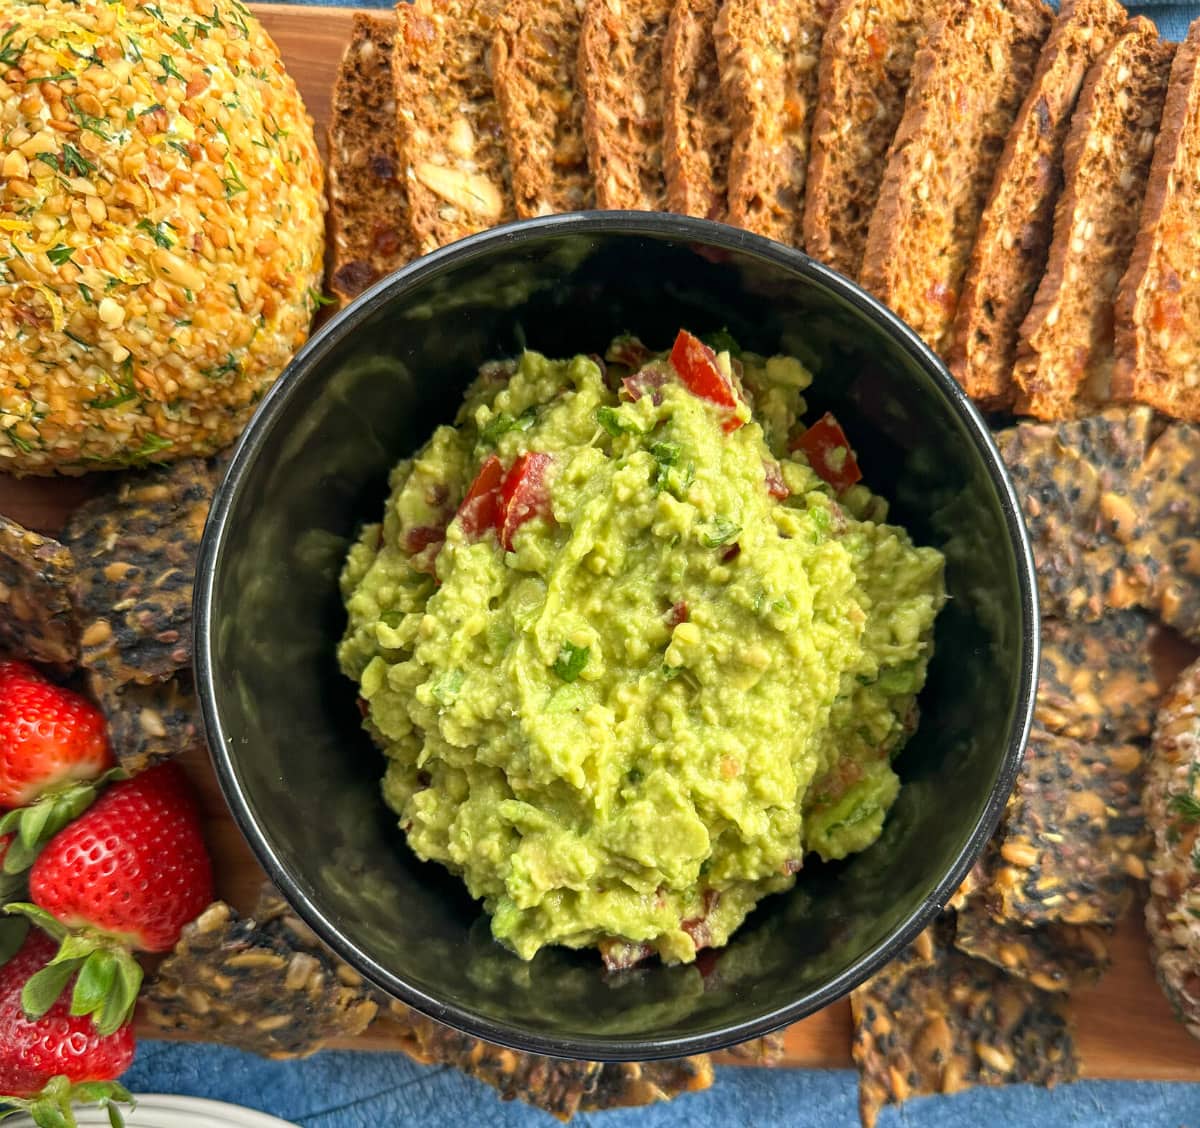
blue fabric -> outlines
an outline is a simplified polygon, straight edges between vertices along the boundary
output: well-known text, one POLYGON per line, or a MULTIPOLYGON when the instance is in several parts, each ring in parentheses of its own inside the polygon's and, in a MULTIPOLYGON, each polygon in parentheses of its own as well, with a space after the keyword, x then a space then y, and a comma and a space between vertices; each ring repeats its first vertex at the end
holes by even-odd
MULTIPOLYGON (((126 1080, 133 1091, 174 1093, 219 1099, 259 1109, 309 1128, 392 1128, 409 1124, 427 1128, 455 1128, 463 1124, 505 1128, 550 1128, 556 1120, 520 1104, 502 1105, 492 1090, 452 1069, 419 1066, 400 1054, 328 1052, 302 1062, 270 1062, 223 1047, 160 1042, 144 1043, 126 1080)), ((1091 1082, 1082 1082, 1047 1092, 1024 1085, 916 1100, 898 1110, 885 1110, 879 1128, 959 1128, 963 1125, 1008 1125, 1038 1128, 1200 1128, 1200 1084, 1091 1082)), ((806 1128, 835 1128, 856 1123, 856 1084, 853 1072, 722 1068, 713 1090, 654 1108, 579 1116, 574 1124, 602 1128, 689 1128, 695 1125, 806 1128)), ((1190 19, 1200 14, 1200 5, 1157 4, 1130 9, 1153 17, 1168 38, 1182 39, 1190 19)), ((389 8, 394 0, 360 0, 363 6, 389 8)))

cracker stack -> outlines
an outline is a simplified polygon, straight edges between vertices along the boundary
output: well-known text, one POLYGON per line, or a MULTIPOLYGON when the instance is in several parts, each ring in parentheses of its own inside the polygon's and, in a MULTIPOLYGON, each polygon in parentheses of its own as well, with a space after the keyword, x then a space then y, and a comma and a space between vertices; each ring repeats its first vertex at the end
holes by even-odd
POLYGON ((1118 0, 1065 0, 1057 17, 1039 0, 413 0, 389 16, 357 16, 335 90, 329 187, 334 250, 330 286, 343 301, 414 256, 509 219, 593 208, 668 210, 730 223, 801 249, 860 282, 902 315, 944 358, 980 406, 1055 421, 1092 413, 1109 402, 1141 402, 1180 419, 1200 421, 1200 188, 1189 170, 1200 142, 1200 30, 1193 29, 1177 60, 1145 20, 1130 20, 1118 0))

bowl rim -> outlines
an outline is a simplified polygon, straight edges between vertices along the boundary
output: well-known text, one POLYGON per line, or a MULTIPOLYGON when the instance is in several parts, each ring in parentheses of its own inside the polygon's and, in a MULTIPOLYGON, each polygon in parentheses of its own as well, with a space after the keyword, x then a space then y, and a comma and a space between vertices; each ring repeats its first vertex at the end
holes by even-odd
POLYGON ((333 952, 385 993, 427 1016, 481 1039, 517 1050, 552 1056, 601 1061, 640 1061, 712 1052, 781 1029, 843 997, 890 961, 930 923, 965 877, 996 828, 1019 770, 1032 722, 1039 657, 1039 612, 1031 544, 1014 486, 984 420, 940 359, 896 314, 845 277, 799 251, 754 234, 711 221, 664 213, 591 211, 520 220, 473 235, 420 257, 379 281, 322 326, 297 353, 265 395, 237 443, 225 475, 214 494, 199 553, 195 588, 193 657, 204 732, 217 780, 233 818, 255 857, 286 900, 333 952), (213 604, 217 569, 230 520, 248 470, 274 430, 291 393, 365 317, 387 303, 392 295, 502 247, 578 235, 671 239, 749 255, 835 293, 889 335, 905 353, 927 371, 984 462, 1015 556, 1023 623, 1016 707, 997 777, 982 812, 954 862, 936 886, 889 935, 839 975, 792 1002, 743 1021, 684 1036, 558 1037, 529 1031, 516 1024, 498 1021, 422 992, 343 936, 333 918, 301 890, 256 822, 252 801, 237 770, 233 739, 224 730, 214 688, 213 604))

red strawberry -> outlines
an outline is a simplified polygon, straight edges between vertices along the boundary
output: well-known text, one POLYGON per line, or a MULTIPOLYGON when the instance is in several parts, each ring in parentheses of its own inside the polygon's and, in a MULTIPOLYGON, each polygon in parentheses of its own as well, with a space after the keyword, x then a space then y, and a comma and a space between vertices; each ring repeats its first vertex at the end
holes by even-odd
POLYGON ((10 808, 26 806, 50 790, 79 781, 93 780, 115 764, 108 740, 105 717, 93 704, 73 691, 53 684, 24 662, 9 660, 0 662, 0 806, 10 808))
POLYGON ((63 943, 58 956, 39 978, 61 989, 70 973, 79 970, 72 1008, 78 1014, 94 1014, 100 1032, 115 1030, 132 1012, 142 973, 128 949, 159 952, 171 949, 185 926, 213 900, 211 864, 203 840, 198 811, 181 770, 169 762, 114 784, 81 816, 56 835, 45 847, 30 872, 30 893, 34 904, 8 906, 30 917, 63 943))
POLYGON ((75 1125, 70 1109, 71 1100, 97 1101, 126 1100, 129 1094, 113 1082, 132 1064, 135 1042, 131 1025, 125 1024, 112 1034, 100 1036, 89 1017, 72 1017, 66 997, 54 1002, 39 1019, 28 1018, 21 999, 26 984, 49 963, 55 952, 55 943, 38 929, 31 929, 22 946, 0 970, 0 1093, 9 1107, 27 1109, 37 1125, 75 1125))

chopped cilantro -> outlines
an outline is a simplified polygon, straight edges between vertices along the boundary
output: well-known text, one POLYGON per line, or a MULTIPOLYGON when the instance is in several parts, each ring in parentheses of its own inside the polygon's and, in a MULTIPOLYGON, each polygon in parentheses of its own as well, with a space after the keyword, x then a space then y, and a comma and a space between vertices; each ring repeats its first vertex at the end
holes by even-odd
POLYGON ((742 350, 735 338, 723 327, 722 329, 702 336, 703 342, 718 353, 725 351, 735 358, 742 356, 742 350))
POLYGON ((430 691, 435 700, 441 705, 446 706, 451 704, 461 689, 465 679, 465 673, 460 669, 453 669, 442 675, 433 685, 430 691))
POLYGON ((165 82, 167 78, 174 78, 182 83, 186 85, 186 81, 182 75, 177 69, 173 61, 170 56, 166 54, 161 54, 159 60, 159 64, 163 69, 164 75, 160 82, 165 82))
POLYGON ((734 523, 719 515, 707 522, 707 528, 702 530, 700 534, 700 541, 703 546, 709 548, 716 548, 727 544, 734 540, 741 533, 741 526, 734 523))
POLYGON ((148 234, 159 247, 170 249, 175 244, 175 240, 169 232, 173 229, 171 224, 165 220, 156 224, 145 218, 141 218, 136 225, 136 228, 148 234))
POLYGON ((169 38, 176 42, 183 48, 188 51, 191 47, 191 43, 186 34, 182 26, 175 28, 169 35, 169 38))
POLYGON ((70 262, 75 248, 60 243, 46 251, 48 257, 52 264, 60 266, 70 262))
POLYGON ((69 108, 75 115, 79 122, 82 129, 95 135, 105 140, 110 140, 111 138, 106 119, 88 114, 80 108, 73 97, 67 97, 65 101, 69 108))
POLYGON ((496 415, 481 431, 479 440, 482 444, 493 446, 497 443, 500 437, 512 431, 526 431, 533 425, 535 417, 533 410, 529 410, 516 417, 503 412, 496 415))
POLYGON ((590 647, 579 647, 569 642, 564 642, 552 667, 555 674, 563 681, 569 683, 574 682, 586 666, 590 656, 590 647))
POLYGON ((596 419, 600 426, 611 435, 616 437, 622 434, 638 434, 642 433, 638 427, 623 417, 619 410, 610 406, 604 405, 596 409, 596 419))

